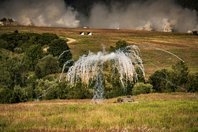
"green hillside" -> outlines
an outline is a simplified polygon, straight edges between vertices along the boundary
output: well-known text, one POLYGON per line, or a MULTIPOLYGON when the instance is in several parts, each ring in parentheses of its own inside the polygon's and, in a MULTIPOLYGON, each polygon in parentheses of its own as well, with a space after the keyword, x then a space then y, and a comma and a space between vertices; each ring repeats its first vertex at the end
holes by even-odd
POLYGON ((108 63, 104 64, 103 80, 100 84, 104 86, 104 93, 102 96, 109 98, 126 95, 134 95, 143 93, 158 92, 194 92, 198 91, 198 66, 198 37, 195 35, 176 33, 148 32, 144 31, 122 30, 98 29, 76 29, 58 28, 36 27, 0 27, 0 83, 0 103, 11 103, 24 102, 33 100, 66 99, 79 99, 92 98, 95 91, 95 84, 96 80, 85 80, 90 83, 88 85, 77 77, 73 79, 78 81, 72 86, 68 81, 64 81, 65 76, 60 76, 62 72, 66 73, 69 67, 83 54, 87 55, 90 52, 106 51, 108 52, 113 51, 127 45, 136 45, 139 47, 146 75, 145 78, 141 70, 134 66, 135 74, 137 73, 137 81, 132 76, 131 81, 124 77, 120 81, 121 75, 116 69, 112 74, 112 68, 108 63), (84 32, 86 35, 80 35, 80 32, 84 32), (87 35, 90 31, 93 35, 87 35), (62 71, 63 66, 67 68, 62 71), (124 80, 125 85, 122 84, 124 80), (64 64, 68 61, 67 65, 64 64))
POLYGON ((160 50, 155 49, 158 48, 171 52, 184 60, 187 64, 191 72, 195 72, 198 71, 198 37, 195 35, 191 35, 183 33, 174 33, 152 32, 125 30, 89 29, 71 29, 61 28, 27 27, 0 27, 0 33, 7 32, 11 32, 17 29, 21 32, 31 32, 42 33, 46 32, 55 33, 63 38, 67 39, 68 38, 72 38, 76 40, 74 43, 68 44, 71 49, 72 54, 74 59, 77 60, 80 55, 87 53, 90 51, 95 52, 103 50, 104 47, 107 51, 112 45, 113 47, 118 40, 124 40, 131 44, 135 44, 135 45, 139 46, 144 64, 147 77, 148 76, 155 71, 164 68, 170 68, 172 64, 179 60, 174 56, 160 50), (91 36, 81 36, 79 33, 81 32, 91 32, 94 34, 91 36))

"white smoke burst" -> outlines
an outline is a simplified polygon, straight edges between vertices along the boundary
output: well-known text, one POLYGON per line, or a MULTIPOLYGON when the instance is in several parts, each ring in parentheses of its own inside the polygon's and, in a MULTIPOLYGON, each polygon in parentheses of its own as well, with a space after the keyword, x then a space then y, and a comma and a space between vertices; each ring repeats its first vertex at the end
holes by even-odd
MULTIPOLYGON (((139 68, 144 76, 144 69, 142 60, 140 57, 139 52, 139 48, 134 45, 130 45, 132 46, 128 46, 123 50, 118 50, 115 52, 108 53, 104 52, 99 52, 96 54, 90 52, 88 55, 83 55, 80 59, 75 62, 73 66, 70 67, 66 75, 66 79, 70 84, 74 85, 80 81, 81 81, 86 84, 89 84, 90 81, 95 81, 95 91, 94 98, 97 99, 102 99, 103 97, 103 93, 104 89, 103 82, 105 69, 104 68, 104 64, 108 62, 112 62, 108 65, 110 65, 112 71, 108 71, 112 73, 113 75, 113 71, 117 70, 119 75, 119 79, 123 87, 127 86, 127 82, 136 82, 137 80, 137 75, 136 68, 139 68)), ((65 66, 64 68, 63 66, 63 72, 64 70, 65 66)))
POLYGON ((0 17, 9 17, 13 18, 19 22, 20 24, 25 25, 45 26, 62 27, 78 27, 80 22, 77 18, 76 19, 78 13, 68 6, 66 6, 64 0, 8 0, 2 4, 0 7, 0 17))

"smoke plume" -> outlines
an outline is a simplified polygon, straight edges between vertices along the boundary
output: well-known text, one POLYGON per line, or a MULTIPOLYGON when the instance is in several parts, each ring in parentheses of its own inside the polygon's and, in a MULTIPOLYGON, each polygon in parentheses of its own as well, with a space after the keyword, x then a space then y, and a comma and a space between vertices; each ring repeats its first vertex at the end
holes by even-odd
POLYGON ((120 28, 145 30, 152 31, 152 30, 169 32, 176 31, 181 32, 185 32, 188 30, 198 29, 198 22, 197 13, 194 9, 194 11, 188 9, 184 9, 180 6, 176 4, 173 0, 159 0, 155 1, 151 0, 149 1, 139 2, 135 2, 131 3, 124 7, 121 4, 117 3, 111 4, 110 8, 103 4, 99 3, 94 5, 91 11, 88 23, 89 26, 99 28, 120 28))
POLYGON ((198 30, 198 15, 196 11, 185 8, 182 7, 173 0, 127 0, 123 1, 115 0, 98 0, 94 1, 90 0, 69 0, 6 0, 0 0, 0 18, 4 17, 8 17, 13 18, 23 25, 47 26, 62 27, 75 27, 86 26, 96 28, 132 29, 152 31, 159 31, 170 32, 174 31, 181 32, 186 32, 189 30, 198 30), (77 6, 72 5, 74 8, 68 5, 68 2, 77 4, 77 6), (84 14, 83 11, 87 11, 87 15, 84 14))
POLYGON ((65 4, 64 0, 7 0, 0 4, 0 17, 9 17, 13 18, 23 25, 33 25, 40 26, 69 27, 78 27, 79 25, 79 20, 76 19, 77 13, 78 12, 74 11, 71 7, 65 5, 65 4))

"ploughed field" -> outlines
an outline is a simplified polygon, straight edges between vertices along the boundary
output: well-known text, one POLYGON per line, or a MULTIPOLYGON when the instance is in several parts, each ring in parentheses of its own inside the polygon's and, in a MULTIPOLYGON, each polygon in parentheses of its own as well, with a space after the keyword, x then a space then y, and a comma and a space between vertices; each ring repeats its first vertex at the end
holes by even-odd
POLYGON ((170 94, 162 93, 154 93, 152 94, 133 96, 133 102, 123 103, 115 103, 117 99, 116 98, 107 100, 105 100, 101 103, 97 104, 90 100, 61 100, 39 101, 35 101, 23 103, 13 104, 0 104, 0 131, 20 131, 18 132, 25 131, 53 131, 89 131, 93 132, 98 131, 135 131, 139 132, 146 131, 158 132, 160 131, 164 132, 171 131, 185 132, 190 131, 198 131, 198 93, 168 93, 170 94))
POLYGON ((0 33, 11 32, 17 30, 20 32, 32 32, 41 33, 48 32, 57 34, 64 39, 70 41, 68 44, 71 49, 74 59, 76 60, 82 55, 91 51, 93 52, 102 51, 104 47, 107 51, 112 45, 113 47, 118 40, 125 40, 130 44, 134 44, 138 46, 141 50, 141 54, 145 68, 146 75, 147 77, 155 71, 164 68, 169 68, 179 60, 174 56, 161 50, 165 50, 174 54, 186 62, 191 72, 198 72, 198 36, 188 34, 184 33, 171 33, 155 32, 139 31, 131 30, 101 29, 89 29, 77 28, 73 29, 65 28, 59 28, 37 27, 0 27, 0 33), (93 35, 91 36, 86 35, 82 36, 80 35, 80 32, 85 32, 85 34, 92 31, 93 35))

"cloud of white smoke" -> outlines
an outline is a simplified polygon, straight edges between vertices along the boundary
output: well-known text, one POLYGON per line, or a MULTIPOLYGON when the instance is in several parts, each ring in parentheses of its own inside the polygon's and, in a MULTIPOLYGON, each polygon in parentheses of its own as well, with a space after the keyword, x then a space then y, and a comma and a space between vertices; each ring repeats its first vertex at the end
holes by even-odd
POLYGON ((172 31, 185 32, 188 30, 192 30, 198 28, 198 22, 197 13, 198 12, 187 9, 185 9, 175 3, 171 0, 159 0, 155 1, 147 1, 142 3, 138 2, 132 3, 127 6, 128 7, 123 7, 118 4, 112 4, 110 8, 106 6, 103 4, 99 4, 99 3, 94 5, 91 11, 91 14, 88 23, 91 27, 102 28, 119 28, 147 30, 149 31, 153 30, 160 31, 172 31))
POLYGON ((6 0, 0 7, 0 17, 9 17, 13 18, 23 25, 31 25, 33 24, 37 26, 45 26, 64 27, 78 27, 80 22, 76 17, 78 12, 74 11, 71 7, 65 5, 65 4, 64 0, 6 0))

